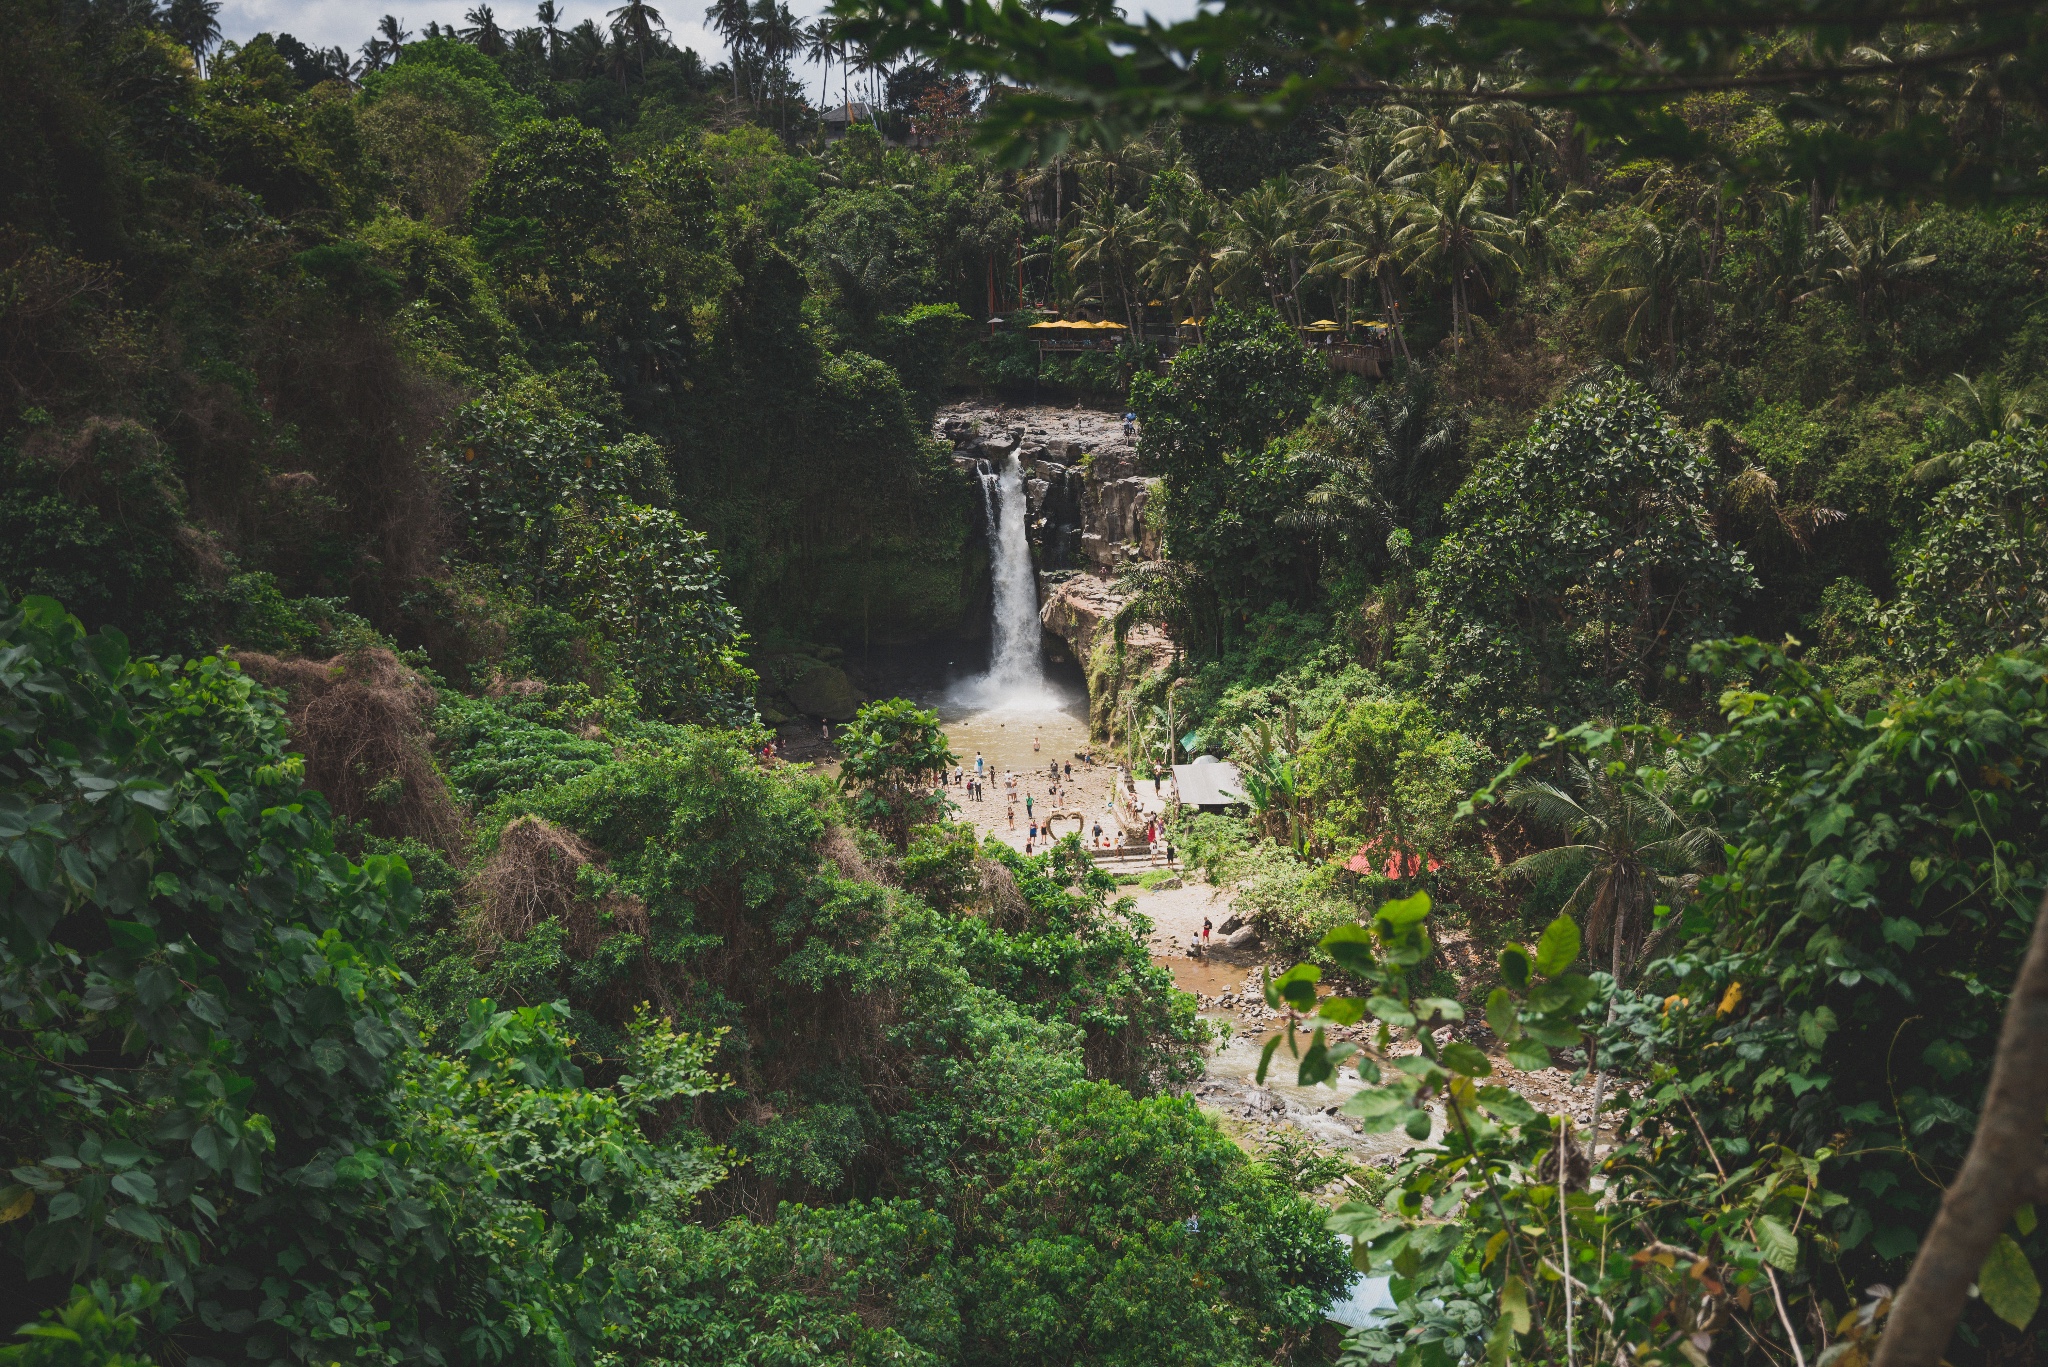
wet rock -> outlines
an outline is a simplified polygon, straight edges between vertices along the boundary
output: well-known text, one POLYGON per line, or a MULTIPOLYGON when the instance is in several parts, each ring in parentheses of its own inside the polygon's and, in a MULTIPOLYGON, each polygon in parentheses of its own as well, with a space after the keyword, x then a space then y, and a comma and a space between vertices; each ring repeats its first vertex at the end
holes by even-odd
POLYGON ((1222 922, 1217 928, 1217 933, 1227 935, 1234 933, 1245 924, 1243 917, 1234 913, 1222 922))

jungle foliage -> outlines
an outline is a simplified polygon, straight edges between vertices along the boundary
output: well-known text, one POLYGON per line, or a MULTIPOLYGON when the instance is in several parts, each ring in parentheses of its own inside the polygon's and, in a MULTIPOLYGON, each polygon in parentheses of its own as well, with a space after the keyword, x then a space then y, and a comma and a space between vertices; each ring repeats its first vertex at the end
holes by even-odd
MULTIPOLYGON (((2042 892, 2044 356, 2038 107, 2025 19, 1966 5, 1951 27, 1864 6, 1837 31, 1714 22, 1686 55, 1588 20, 1573 53, 1617 99, 1575 104, 1548 19, 1508 53, 1465 20, 1402 24, 1336 57, 1300 7, 1223 8, 1155 35, 1093 12, 848 4, 803 32, 785 6, 716 6, 729 60, 709 69, 638 2, 597 23, 383 25, 357 56, 270 33, 222 44, 212 3, 0 2, 0 843, 1 1311, 33 1329, 0 1359, 29 1362, 1262 1363, 1865 1363, 1934 1204, 1969 1146, 1999 1018, 2042 892), (856 646, 957 633, 984 591, 979 494, 927 433, 958 386, 1129 404, 1162 558, 1128 566, 1117 633, 1151 617, 1175 645, 1097 713, 1140 765, 1212 751, 1237 761, 1248 811, 1181 821, 1174 838, 1290 968, 1268 985, 1290 1035, 1266 1059, 1310 1086, 1356 1070, 1352 1119, 1416 1144, 1325 1212, 1326 1159, 1246 1154, 1187 1098, 1212 1032, 1149 954, 1149 925, 1072 839, 1029 859, 948 819, 936 718, 852 691, 856 646), (843 764, 837 783, 774 759, 760 715, 829 676, 843 764), (1065 362, 1036 356, 1024 319, 1120 319, 1130 344, 1065 362), (1321 1314, 1349 1282, 1341 1238, 1396 1304, 1339 1348, 1321 1314), (1065 80, 982 107, 949 70, 892 56, 920 45, 964 68, 1065 80), (1517 1075, 1557 1066, 1593 1087, 1599 1118, 1559 1119, 1517 1075), (801 49, 839 74, 812 104, 789 65, 801 49), (1334 374, 1317 351, 1371 344, 1374 374, 1334 374), (871 122, 826 131, 860 88, 871 122), (1649 100, 1655 81, 1726 86, 1649 100)), ((2035 1361, 2043 1236, 2029 1207, 2000 1233, 1949 1358, 1967 1366, 2035 1361)))

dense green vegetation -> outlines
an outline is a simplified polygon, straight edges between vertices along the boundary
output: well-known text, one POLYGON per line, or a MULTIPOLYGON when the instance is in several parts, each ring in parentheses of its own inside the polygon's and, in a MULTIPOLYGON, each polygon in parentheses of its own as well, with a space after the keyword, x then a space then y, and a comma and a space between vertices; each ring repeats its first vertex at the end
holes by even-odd
MULTIPOLYGON (((357 61, 277 34, 221 45, 208 2, 9 4, 0 121, 0 916, 0 1313, 37 1324, 19 1362, 1258 1363, 1864 1363, 1943 1188, 1961 1165, 2043 879, 2044 609, 2043 213, 2014 180, 2039 120, 2012 69, 1893 86, 1816 126, 1739 91, 1692 95, 1635 124, 1497 96, 1518 71, 1412 66, 1380 93, 1311 88, 1269 51, 1186 76, 1300 114, 1284 127, 1125 119, 1148 87, 1097 102, 1130 137, 1112 146, 1048 134, 1018 167, 978 148, 970 86, 767 4, 718 8, 732 60, 708 69, 639 4, 599 27, 382 28, 357 61), (931 782, 951 757, 932 714, 840 690, 837 781, 771 759, 764 721, 860 645, 959 635, 985 593, 980 494, 928 434, 937 407, 963 389, 1130 404, 1162 556, 1126 566, 1108 657, 1146 620, 1174 643, 1139 669, 1094 669, 1113 744, 1141 763, 1207 750, 1237 760, 1249 811, 1182 820, 1175 838, 1286 963, 1268 998, 1306 1030, 1271 1066, 1366 1078, 1353 1117, 1427 1142, 1324 1212, 1329 1164, 1245 1153, 1186 1097, 1210 1033, 1146 950, 1147 925, 1072 840, 1030 859, 951 821, 931 782), (1393 1284, 1393 1314, 1338 1346, 1321 1313, 1349 1279, 1340 1238, 1393 1284), (1123 348, 1041 362, 1020 323, 1056 312, 1125 322, 1123 348), (1537 1109, 1507 1069, 1571 1071, 1605 1103, 1605 1139, 1537 1109), (787 66, 802 44, 879 108, 832 137, 787 66), (1896 124, 1869 146, 1951 149, 1883 180, 1847 151, 1876 109, 1896 124), (1333 374, 1302 336, 1375 338, 1379 376, 1333 374)), ((2032 1362, 2046 1234, 2026 1207, 1998 1235, 1950 1360, 2032 1362)), ((983 128, 1089 107, 1088 75, 1060 96, 1007 96, 983 128)))

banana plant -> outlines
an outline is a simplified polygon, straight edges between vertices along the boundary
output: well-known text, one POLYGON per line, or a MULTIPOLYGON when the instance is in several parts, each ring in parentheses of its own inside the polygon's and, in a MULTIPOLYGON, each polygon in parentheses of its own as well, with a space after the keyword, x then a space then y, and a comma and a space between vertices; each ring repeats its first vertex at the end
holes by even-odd
POLYGON ((1270 721, 1242 728, 1238 744, 1238 776, 1247 800, 1271 839, 1305 852, 1309 830, 1298 759, 1274 735, 1270 721))

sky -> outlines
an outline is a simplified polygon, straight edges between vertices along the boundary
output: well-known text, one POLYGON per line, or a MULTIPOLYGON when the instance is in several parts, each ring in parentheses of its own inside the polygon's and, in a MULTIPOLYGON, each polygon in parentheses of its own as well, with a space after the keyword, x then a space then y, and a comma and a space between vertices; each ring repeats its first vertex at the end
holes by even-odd
MULTIPOLYGON (((218 18, 225 38, 239 43, 260 32, 289 32, 315 48, 339 46, 354 56, 385 13, 394 13, 416 34, 431 20, 457 26, 476 0, 224 0, 218 18)), ((725 59, 724 43, 704 24, 703 11, 707 0, 654 0, 677 46, 694 48, 709 65, 725 59)), ((607 13, 619 0, 557 0, 570 28, 589 17, 604 27, 607 13)), ((499 25, 509 30, 533 25, 533 4, 528 0, 493 0, 499 25)), ((1134 7, 1163 19, 1183 19, 1194 12, 1196 0, 1154 0, 1134 7)), ((806 20, 824 8, 823 0, 791 0, 791 8, 806 20)), ((796 72, 815 86, 821 74, 813 65, 799 64, 796 72)))

